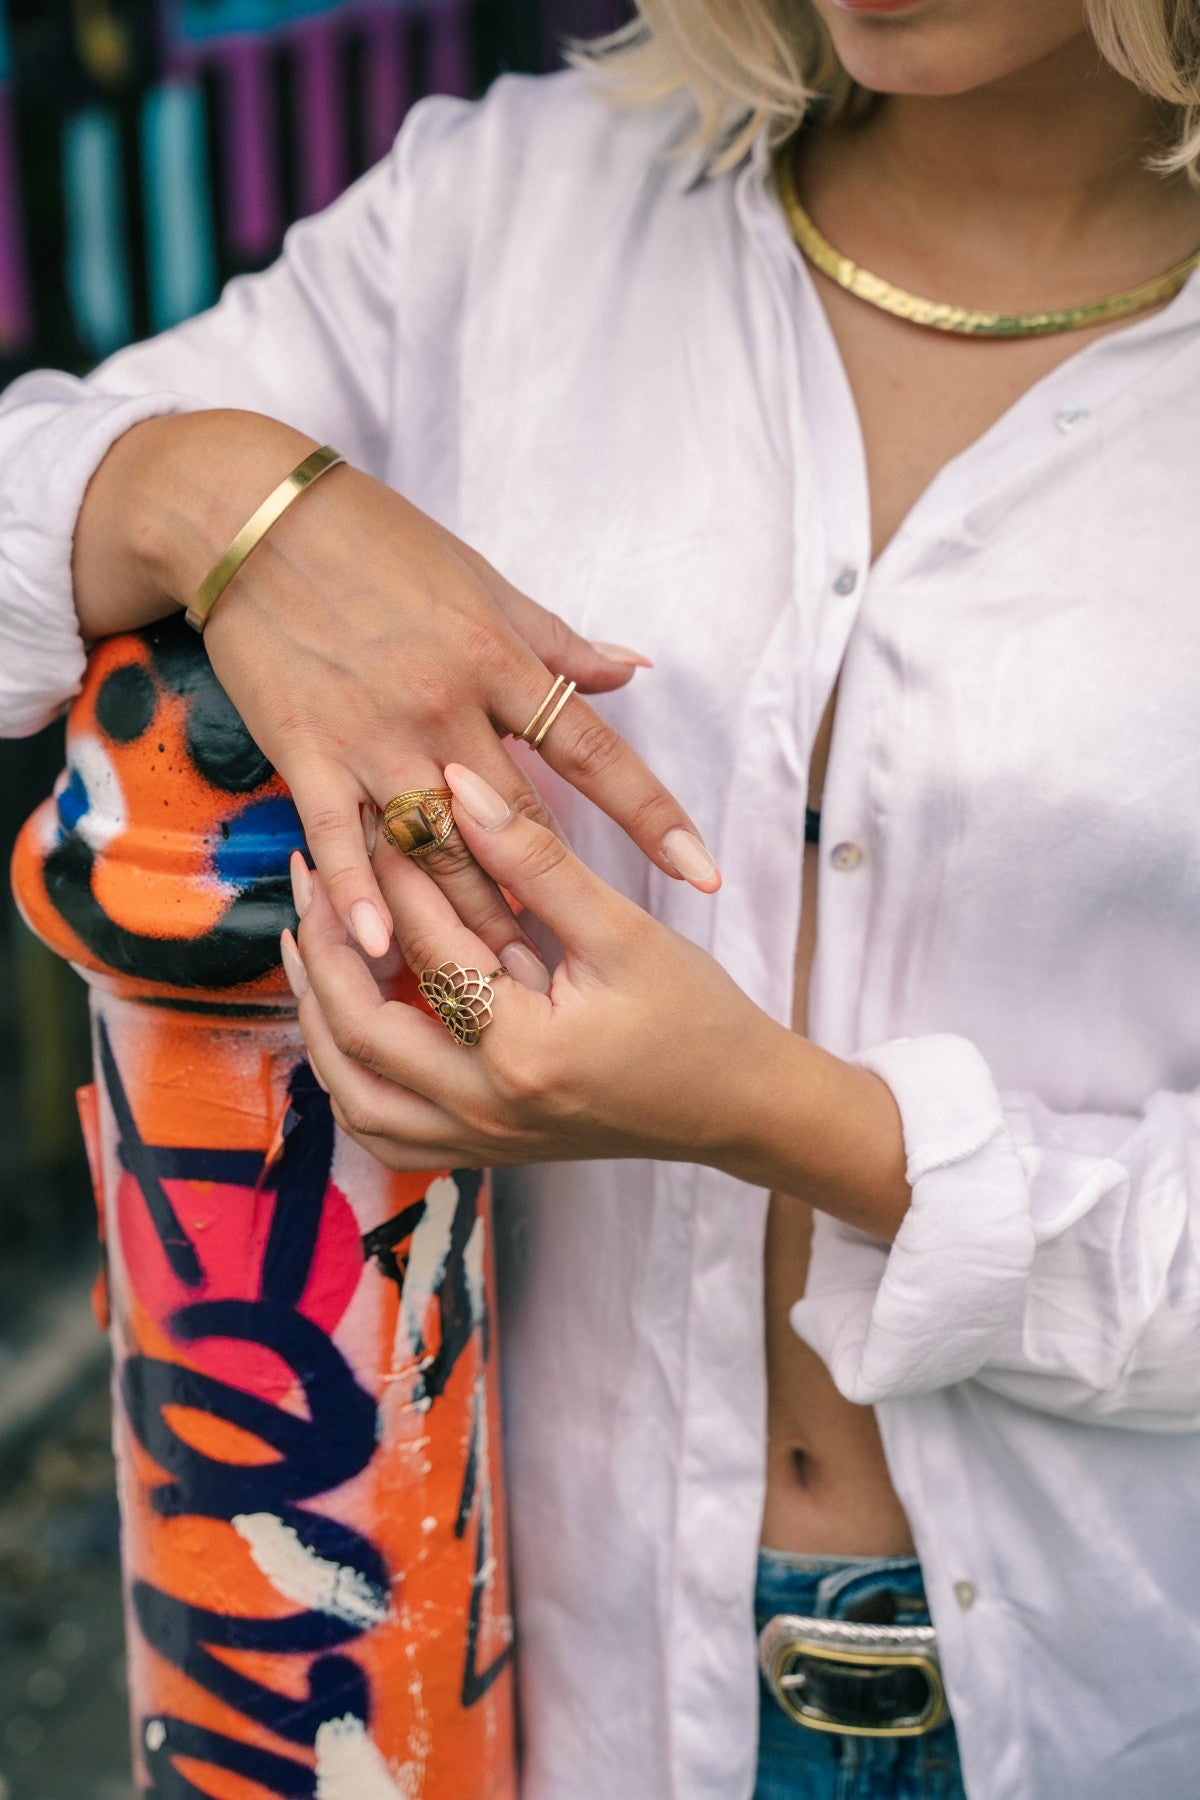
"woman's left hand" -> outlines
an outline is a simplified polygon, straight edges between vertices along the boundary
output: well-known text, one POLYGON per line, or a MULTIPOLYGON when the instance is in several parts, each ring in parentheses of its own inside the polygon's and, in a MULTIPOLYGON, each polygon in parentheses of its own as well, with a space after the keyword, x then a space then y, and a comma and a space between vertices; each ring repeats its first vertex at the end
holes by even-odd
MULTIPOLYGON (((329 1090, 339 1124, 394 1170, 635 1156, 720 1162, 738 1107, 739 1087, 760 1083, 765 1062, 788 1034, 759 1010, 710 956, 604 884, 550 830, 510 810, 492 788, 462 766, 446 769, 460 832, 484 870, 553 931, 565 951, 546 995, 506 977, 494 979, 494 1018, 473 1047, 454 1042, 441 1022, 413 1006, 385 999, 314 876, 295 869, 298 903, 306 897, 298 940, 309 985, 301 996, 300 1022, 315 1070, 329 1090)), ((414 973, 452 963, 488 974, 496 958, 460 921, 444 895, 417 863, 383 846, 376 856, 376 872, 395 921, 398 945, 414 973)))

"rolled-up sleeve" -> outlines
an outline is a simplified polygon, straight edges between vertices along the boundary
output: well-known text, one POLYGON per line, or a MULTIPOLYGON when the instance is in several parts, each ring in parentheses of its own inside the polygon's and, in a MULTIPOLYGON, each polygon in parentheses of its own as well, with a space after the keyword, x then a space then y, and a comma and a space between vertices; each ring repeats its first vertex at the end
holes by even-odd
POLYGON ((912 1203, 892 1246, 820 1218, 807 1293, 791 1312, 794 1329, 822 1356, 842 1393, 860 1404, 910 1397, 972 1378, 1028 1406, 1065 1416, 1158 1431, 1189 1431, 1200 1425, 1200 1095, 1159 1092, 1136 1115, 1058 1114, 1030 1095, 1001 1095, 978 1048, 964 1038, 941 1035, 892 1041, 855 1059, 889 1084, 902 1114, 912 1203))
POLYGON ((40 729, 78 689, 87 657, 75 614, 71 565, 74 528, 89 480, 114 442, 137 423, 203 403, 169 392, 151 391, 122 399, 91 394, 81 382, 52 371, 39 371, 13 384, 0 404, 0 736, 20 737, 40 729))

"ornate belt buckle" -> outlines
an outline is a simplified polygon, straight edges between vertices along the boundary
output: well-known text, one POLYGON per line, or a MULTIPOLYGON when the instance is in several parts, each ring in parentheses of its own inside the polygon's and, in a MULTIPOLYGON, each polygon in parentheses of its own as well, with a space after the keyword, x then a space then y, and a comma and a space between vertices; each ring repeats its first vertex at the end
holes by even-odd
POLYGON ((947 1708, 933 1626, 881 1626, 782 1614, 770 1619, 759 1637, 759 1664, 775 1698, 789 1718, 805 1728, 848 1736, 889 1738, 916 1736, 932 1731, 944 1720, 947 1708), (846 1673, 913 1669, 926 1680, 927 1698, 921 1708, 878 1726, 845 1722, 807 1693, 815 1665, 846 1673))

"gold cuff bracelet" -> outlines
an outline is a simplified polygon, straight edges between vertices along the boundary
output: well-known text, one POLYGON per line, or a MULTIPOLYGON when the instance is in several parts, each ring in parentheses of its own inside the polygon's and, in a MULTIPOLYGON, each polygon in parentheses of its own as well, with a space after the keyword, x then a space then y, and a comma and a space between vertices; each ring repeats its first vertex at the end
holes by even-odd
POLYGON ((186 612, 186 621, 202 634, 215 604, 248 557, 290 504, 322 475, 345 460, 337 450, 325 445, 310 453, 262 503, 243 527, 203 581, 186 612))

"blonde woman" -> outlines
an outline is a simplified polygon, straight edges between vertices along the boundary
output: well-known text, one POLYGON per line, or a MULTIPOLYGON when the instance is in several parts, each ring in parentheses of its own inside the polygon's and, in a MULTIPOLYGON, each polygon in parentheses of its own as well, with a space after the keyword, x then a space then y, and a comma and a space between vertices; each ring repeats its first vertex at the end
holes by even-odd
POLYGON ((347 1126, 395 1166, 512 1165, 504 1346, 527 1800, 931 1800, 1189 1800, 1200 1764, 1200 1116, 1200 659, 1196 655, 1200 417, 1199 13, 1184 0, 646 0, 643 19, 584 70, 417 109, 390 159, 205 318, 113 360, 87 383, 37 374, 12 389, 0 418, 0 695, 8 730, 32 729, 73 689, 86 641, 185 604, 264 495, 323 440, 348 456, 284 513, 214 607, 206 636, 216 672, 297 797, 317 874, 295 871, 300 940, 283 945, 313 1060, 347 1126), (379 1001, 370 966, 393 932, 416 970, 454 963, 490 978, 491 1015, 443 995, 445 1022, 379 1001), (359 806, 444 782, 459 829, 422 862, 364 842, 359 806))

